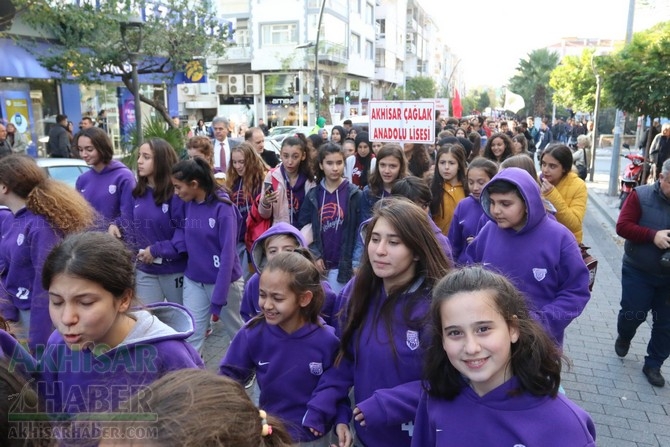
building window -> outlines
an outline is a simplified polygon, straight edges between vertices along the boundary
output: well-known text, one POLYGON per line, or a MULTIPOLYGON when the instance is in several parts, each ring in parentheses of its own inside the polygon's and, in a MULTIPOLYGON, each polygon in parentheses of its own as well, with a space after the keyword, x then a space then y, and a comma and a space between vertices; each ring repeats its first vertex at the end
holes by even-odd
POLYGON ((385 63, 385 50, 383 49, 377 49, 375 55, 375 66, 383 68, 386 64, 385 63))
POLYGON ((351 33, 350 49, 350 53, 353 55, 359 55, 360 53, 360 45, 361 39, 359 35, 351 33))
POLYGON ((365 23, 372 25, 374 24, 374 7, 371 3, 366 3, 365 10, 365 23))
POLYGON ((365 47, 365 58, 369 60, 373 60, 375 58, 374 47, 373 42, 366 40, 365 47))
POLYGON ((286 23, 282 24, 275 24, 261 25, 262 45, 294 45, 298 43, 298 27, 296 23, 286 23))

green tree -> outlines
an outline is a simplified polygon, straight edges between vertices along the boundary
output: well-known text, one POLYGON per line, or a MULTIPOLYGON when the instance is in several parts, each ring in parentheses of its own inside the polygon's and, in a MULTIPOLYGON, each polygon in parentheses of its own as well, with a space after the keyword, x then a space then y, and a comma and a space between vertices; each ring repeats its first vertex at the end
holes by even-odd
POLYGON ((405 99, 435 98, 436 86, 434 80, 428 77, 415 77, 406 79, 405 88, 405 99))
POLYGON ((485 108, 490 107, 491 103, 491 99, 489 93, 485 91, 482 91, 479 95, 478 99, 477 100, 477 107, 479 111, 483 111, 485 108))
POLYGON ((605 87, 609 90, 613 103, 620 109, 639 115, 662 116, 670 116, 670 49, 670 21, 659 24, 647 30, 634 34, 631 42, 616 53, 604 59, 603 64, 606 72, 603 78, 605 87))
MULTIPOLYGON (((158 3, 144 0, 124 1, 117 0, 101 1, 97 7, 85 2, 80 6, 65 2, 45 2, 33 0, 15 0, 16 7, 24 10, 23 17, 27 22, 45 35, 56 40, 61 46, 47 54, 34 53, 44 67, 60 75, 63 80, 87 84, 100 82, 107 77, 118 78, 129 90, 134 91, 128 50, 123 46, 120 23, 128 21, 136 10, 148 10, 142 31, 142 42, 138 64, 138 73, 142 75, 152 74, 170 83, 176 72, 185 70, 188 63, 199 57, 224 54, 228 28, 221 26, 212 12, 210 1, 194 2, 187 0, 161 0, 159 9, 158 3)), ((140 100, 154 108, 171 127, 173 122, 162 100, 140 95, 140 100)), ((137 43, 138 33, 127 35, 131 49, 137 43)), ((204 75, 203 67, 193 63, 189 68, 197 74, 204 75)), ((28 51, 35 51, 36 45, 26 44, 28 51)))
POLYGON ((548 88, 551 72, 555 69, 559 61, 559 55, 544 48, 535 50, 528 54, 526 59, 521 59, 517 67, 517 73, 509 80, 509 89, 515 93, 520 94, 524 99, 527 107, 518 113, 521 113, 525 110, 536 116, 542 116, 548 113, 551 107, 551 99, 552 90, 548 88), (530 105, 532 105, 532 110, 528 110, 530 105))
MULTIPOLYGON (((549 84, 554 89, 553 100, 557 105, 579 111, 590 112, 595 109, 596 81, 594 71, 602 72, 600 57, 594 55, 594 50, 585 49, 580 56, 567 56, 562 59, 561 63, 552 71, 549 84)), ((601 88, 601 107, 607 107, 608 97, 607 91, 601 88)))

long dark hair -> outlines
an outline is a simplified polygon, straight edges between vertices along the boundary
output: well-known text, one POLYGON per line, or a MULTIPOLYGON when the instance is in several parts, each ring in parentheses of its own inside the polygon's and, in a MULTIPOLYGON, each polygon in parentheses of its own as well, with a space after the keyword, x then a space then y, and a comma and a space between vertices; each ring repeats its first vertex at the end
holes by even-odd
POLYGON ((440 147, 436 155, 435 160, 434 174, 431 185, 432 198, 431 207, 431 214, 434 216, 439 214, 443 216, 444 210, 442 209, 443 203, 445 181, 439 172, 439 161, 441 156, 445 154, 452 154, 458 163, 458 167, 457 178, 463 187, 466 198, 469 194, 469 188, 467 182, 467 167, 465 149, 459 144, 447 144, 440 147))
POLYGON ((206 201, 214 200, 218 200, 232 205, 232 200, 220 196, 217 192, 222 191, 229 194, 229 190, 224 185, 219 185, 216 181, 211 167, 207 161, 199 157, 181 161, 174 165, 172 171, 172 175, 175 179, 187 183, 196 180, 200 188, 204 190, 206 194, 206 201))
POLYGON ((534 395, 555 397, 559 388, 563 357, 553 341, 540 325, 531 317, 525 297, 502 275, 487 270, 480 266, 472 266, 453 271, 443 278, 434 288, 430 314, 431 341, 425 356, 425 389, 432 396, 451 400, 455 398, 466 385, 461 374, 450 362, 444 350, 441 315, 442 304, 456 294, 464 292, 489 291, 496 309, 506 321, 507 325, 517 328, 519 332, 518 340, 511 345, 511 355, 510 364, 512 372, 519 380, 521 391, 526 391, 534 395))
POLYGON ((324 162, 325 157, 331 154, 340 154, 345 162, 345 156, 342 151, 342 147, 337 143, 328 142, 322 145, 318 148, 317 155, 314 165, 314 171, 316 174, 316 182, 319 182, 325 178, 325 174, 319 165, 324 162))
POLYGON ((382 160, 387 157, 393 157, 398 160, 400 168, 397 179, 405 178, 408 175, 407 162, 403 149, 398 143, 386 143, 380 150, 376 156, 377 161, 375 170, 370 175, 368 185, 370 190, 374 196, 381 197, 384 190, 383 180, 379 171, 379 165, 382 160))
POLYGON ((305 159, 300 162, 298 172, 306 177, 311 182, 314 178, 312 167, 312 161, 315 156, 316 155, 309 152, 305 135, 299 133, 294 136, 286 137, 282 142, 281 149, 287 146, 298 146, 305 155, 305 159))
MULTIPOLYGON (((153 195, 154 201, 157 206, 170 201, 174 194, 174 188, 171 179, 172 168, 178 161, 176 153, 172 147, 166 140, 159 138, 151 138, 143 143, 149 146, 153 155, 153 165, 154 171, 153 178, 154 182, 153 195)), ((149 180, 147 177, 138 176, 138 181, 132 193, 135 198, 140 197, 144 195, 147 189, 149 180)))
MULTIPOLYGON (((414 308, 423 299, 437 281, 449 271, 450 264, 435 235, 430 224, 428 215, 418 206, 403 198, 392 197, 384 200, 384 204, 376 209, 366 234, 363 253, 359 270, 355 277, 351 294, 347 307, 347 318, 342 335, 338 361, 349 355, 347 348, 358 334, 356 344, 360 342, 361 327, 365 322, 368 312, 376 307, 374 302, 379 299, 379 294, 383 286, 383 280, 374 273, 367 251, 374 228, 379 219, 385 219, 394 229, 398 237, 407 248, 412 251, 416 259, 415 276, 392 290, 387 290, 388 297, 379 308, 379 314, 374 316, 372 324, 377 325, 380 321, 384 324, 389 340, 393 340, 393 313, 396 306, 402 306, 405 322, 411 327, 420 328, 425 321, 411 321, 410 316, 414 308), (424 278, 421 286, 409 295, 405 295, 409 287, 420 278, 424 278)), ((390 349, 395 358, 397 354, 395 346, 391 342, 390 349)))

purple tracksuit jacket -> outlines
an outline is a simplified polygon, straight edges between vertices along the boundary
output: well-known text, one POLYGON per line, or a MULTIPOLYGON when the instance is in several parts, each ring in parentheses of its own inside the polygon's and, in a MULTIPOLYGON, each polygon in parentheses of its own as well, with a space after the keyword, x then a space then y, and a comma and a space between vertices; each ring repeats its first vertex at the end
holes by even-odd
POLYGON ((30 310, 30 326, 28 332, 28 343, 32 352, 38 352, 40 347, 44 347, 53 329, 48 309, 49 300, 47 291, 43 289, 41 280, 43 264, 50 251, 62 238, 62 234, 51 225, 43 216, 35 214, 26 208, 21 208, 12 219, 8 219, 5 223, 0 246, 0 257, 5 268, 2 278, 0 309, 5 319, 18 322, 19 310, 30 310))
POLYGON ((482 208, 491 219, 489 189, 492 184, 499 180, 505 180, 517 186, 526 205, 527 218, 524 226, 518 232, 511 228, 501 229, 494 220, 487 222, 467 249, 466 254, 468 262, 481 263, 503 274, 513 282, 529 301, 531 312, 558 344, 562 345, 565 328, 582 312, 590 298, 589 285, 589 273, 582 258, 581 251, 573 234, 564 226, 548 216, 541 197, 539 185, 527 172, 517 168, 509 168, 500 172, 484 187, 481 197, 482 208))
POLYGON ((511 446, 576 447, 595 447, 595 430, 594 423, 586 412, 560 393, 554 398, 547 396, 534 396, 526 392, 521 394, 511 395, 511 391, 518 391, 519 384, 515 377, 480 398, 469 386, 464 386, 460 394, 452 401, 433 397, 424 392, 417 412, 411 447, 511 446))
POLYGON ((132 191, 136 183, 134 173, 118 160, 113 160, 98 173, 95 169, 91 169, 78 177, 75 187, 99 214, 96 228, 106 231, 110 224, 116 224, 123 233, 128 230, 132 220, 134 201, 132 195, 132 191))
MULTIPOLYGON (((192 201, 185 204, 185 212, 184 237, 188 258, 185 275, 189 279, 196 282, 215 285, 212 296, 211 313, 218 316, 223 306, 227 305, 227 297, 230 284, 240 278, 242 274, 240 262, 236 249, 240 216, 239 212, 233 204, 220 201, 215 197, 209 196, 202 204, 192 201)), ((218 195, 223 198, 228 198, 227 193, 219 192, 218 195)))
MULTIPOLYGON (((379 316, 381 305, 388 298, 383 290, 378 291, 371 308, 360 328, 355 335, 353 345, 348 347, 348 356, 338 365, 325 372, 307 406, 308 410, 302 424, 323 432, 325 425, 335 417, 336 403, 348 394, 350 386, 354 387, 355 403, 365 415, 366 427, 356 426, 356 435, 366 447, 407 447, 411 444, 410 429, 420 397, 423 359, 422 345, 429 341, 424 322, 430 303, 430 290, 423 286, 423 278, 419 278, 400 298, 392 313, 393 340, 389 340, 385 326, 379 316), (403 305, 410 300, 414 303, 410 316, 413 323, 409 324, 405 321, 403 305), (394 343, 396 354, 390 348, 390 343, 394 343)), ((355 278, 347 284, 341 295, 349 296, 355 278)))
POLYGON ((147 192, 143 196, 134 198, 132 233, 132 243, 135 250, 144 249, 149 246, 152 256, 162 258, 162 264, 146 264, 142 262, 137 262, 137 269, 151 275, 160 275, 184 272, 186 265, 186 251, 183 225, 185 204, 178 196, 174 195, 169 202, 157 206, 153 200, 153 188, 147 188, 147 192))
POLYGON ((466 262, 465 252, 468 245, 467 238, 476 236, 479 225, 480 218, 485 213, 479 201, 472 196, 469 196, 457 204, 448 234, 448 238, 451 243, 452 249, 453 257, 458 266, 466 262))
MULTIPOLYGON (((259 406, 284 420, 294 442, 308 442, 318 439, 306 428, 301 425, 308 401, 322 374, 331 368, 339 347, 339 340, 334 334, 333 328, 324 324, 306 324, 295 332, 288 334, 278 326, 268 324, 263 319, 247 325, 237 333, 220 365, 219 372, 244 384, 249 379, 255 370, 260 390, 259 406)), ((337 407, 337 422, 347 424, 352 412, 346 402, 346 397, 337 407)))

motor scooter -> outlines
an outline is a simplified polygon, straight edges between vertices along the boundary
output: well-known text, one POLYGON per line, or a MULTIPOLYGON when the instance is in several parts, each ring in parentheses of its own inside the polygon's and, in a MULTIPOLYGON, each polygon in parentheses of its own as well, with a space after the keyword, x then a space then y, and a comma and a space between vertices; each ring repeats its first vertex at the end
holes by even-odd
POLYGON ((644 156, 640 154, 629 153, 625 155, 621 154, 622 157, 627 159, 631 162, 625 168, 623 174, 619 177, 620 183, 620 192, 619 199, 620 197, 619 209, 621 209, 626 199, 633 189, 641 184, 641 180, 645 162, 644 156))

